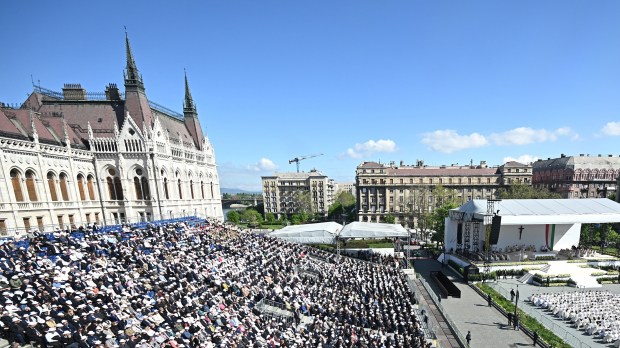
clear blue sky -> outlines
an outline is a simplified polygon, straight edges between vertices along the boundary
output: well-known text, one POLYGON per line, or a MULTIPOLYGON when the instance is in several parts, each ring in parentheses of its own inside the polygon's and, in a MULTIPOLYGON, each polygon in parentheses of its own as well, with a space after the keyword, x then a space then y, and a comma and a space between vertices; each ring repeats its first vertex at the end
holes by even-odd
POLYGON ((183 71, 186 67, 203 128, 215 146, 222 186, 260 190, 260 176, 295 169, 287 160, 297 156, 321 153, 325 155, 300 162, 302 170, 316 168, 339 181, 353 181, 357 164, 367 160, 414 163, 418 158, 435 165, 485 161, 494 166, 508 159, 528 160, 584 153, 620 156, 620 1, 412 1, 284 1, 215 1, 9 1, 2 4, 0 72, 0 102, 21 103, 31 91, 31 75, 48 89, 61 90, 63 83, 80 83, 90 91, 102 91, 109 81, 122 85, 125 58, 123 26, 127 26, 136 59, 150 100, 182 112, 183 71))

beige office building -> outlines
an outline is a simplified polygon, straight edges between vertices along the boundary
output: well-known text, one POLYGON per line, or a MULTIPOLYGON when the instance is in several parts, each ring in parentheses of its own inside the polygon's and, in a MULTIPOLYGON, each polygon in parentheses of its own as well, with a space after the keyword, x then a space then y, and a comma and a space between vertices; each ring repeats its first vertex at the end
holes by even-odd
POLYGON ((470 165, 432 166, 424 165, 423 161, 419 161, 414 165, 405 165, 401 162, 399 166, 374 162, 364 162, 357 167, 356 177, 358 220, 368 222, 383 222, 388 215, 394 216, 395 222, 411 228, 418 227, 419 217, 439 206, 444 198, 438 197, 435 189, 439 184, 444 188, 446 193, 456 198, 458 203, 462 203, 474 199, 491 199, 496 198, 497 190, 501 187, 517 181, 526 184, 531 184, 532 170, 531 166, 513 162, 509 162, 502 166, 489 168, 483 160, 479 165, 470 165))
POLYGON ((312 213, 327 216, 329 206, 333 203, 333 181, 319 171, 313 170, 314 171, 297 173, 296 172, 278 173, 272 176, 262 176, 262 180, 264 209, 265 213, 273 213, 278 219, 283 215, 289 216, 299 212, 301 207, 297 198, 299 193, 310 192, 310 209, 312 213))

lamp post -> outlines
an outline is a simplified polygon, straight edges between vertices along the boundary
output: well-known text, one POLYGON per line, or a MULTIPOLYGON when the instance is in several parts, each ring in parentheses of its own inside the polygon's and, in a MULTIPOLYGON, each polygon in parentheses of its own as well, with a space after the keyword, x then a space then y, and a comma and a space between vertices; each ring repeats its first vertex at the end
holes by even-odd
POLYGON ((517 287, 515 299, 515 303, 514 318, 515 322, 518 326, 517 314, 517 310, 519 297, 519 293, 518 284, 517 287))

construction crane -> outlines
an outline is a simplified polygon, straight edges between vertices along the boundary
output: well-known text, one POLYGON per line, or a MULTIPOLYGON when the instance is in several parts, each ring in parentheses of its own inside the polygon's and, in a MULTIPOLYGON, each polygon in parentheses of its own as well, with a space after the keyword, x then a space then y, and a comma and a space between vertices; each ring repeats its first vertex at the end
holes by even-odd
POLYGON ((323 153, 319 153, 321 154, 315 154, 306 156, 302 156, 296 157, 290 160, 289 159, 289 164, 293 163, 294 161, 296 164, 297 171, 298 173, 300 172, 299 163, 300 161, 311 158, 316 157, 323 155, 323 153))

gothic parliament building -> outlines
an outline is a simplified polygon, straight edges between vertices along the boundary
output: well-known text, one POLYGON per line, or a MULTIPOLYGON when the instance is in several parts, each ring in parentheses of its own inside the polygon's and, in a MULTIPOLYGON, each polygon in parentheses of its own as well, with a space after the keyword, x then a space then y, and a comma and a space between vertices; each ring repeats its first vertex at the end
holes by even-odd
POLYGON ((91 224, 108 225, 193 216, 223 219, 219 182, 213 146, 202 130, 186 76, 183 115, 150 101, 147 97, 143 81, 135 62, 128 37, 126 37, 126 67, 124 79, 124 98, 116 84, 109 84, 103 93, 88 93, 78 84, 65 84, 61 93, 35 85, 33 92, 22 105, 13 108, 0 103, 0 235, 19 235, 36 229, 43 232, 91 224))

